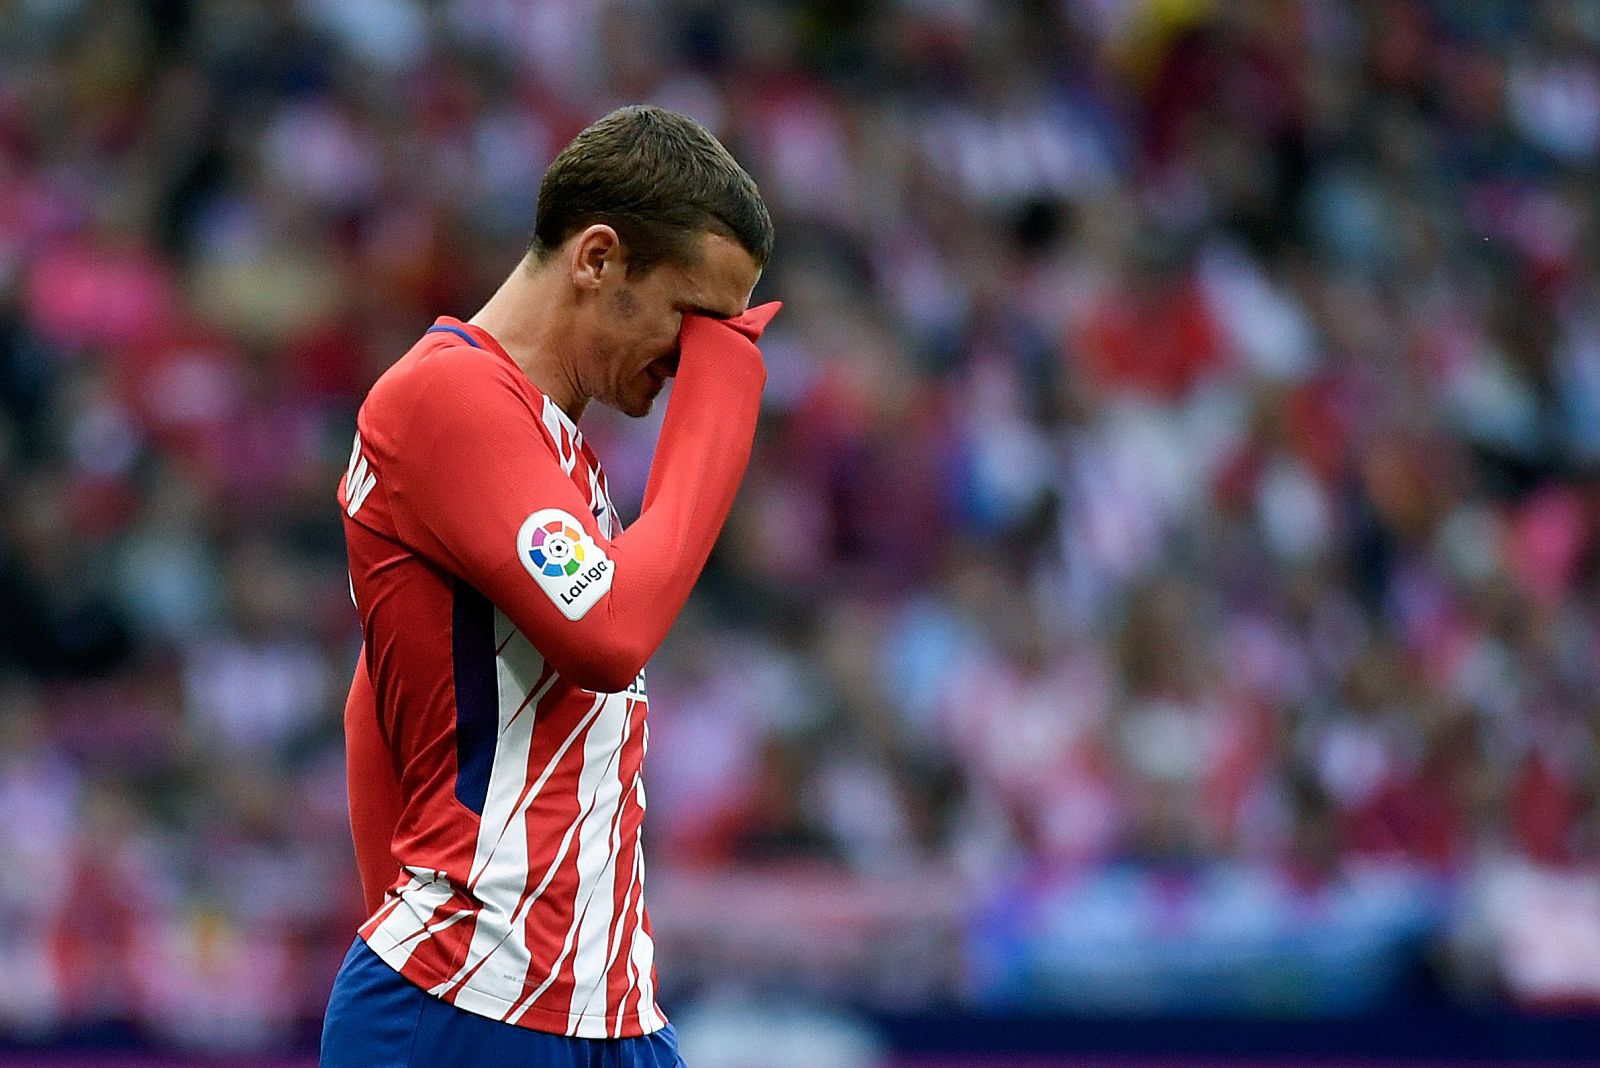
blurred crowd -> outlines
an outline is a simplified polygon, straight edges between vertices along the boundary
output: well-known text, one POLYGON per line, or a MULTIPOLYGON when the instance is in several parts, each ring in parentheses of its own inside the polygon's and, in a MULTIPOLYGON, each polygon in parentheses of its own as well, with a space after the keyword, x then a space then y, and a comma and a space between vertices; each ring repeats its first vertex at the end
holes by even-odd
MULTIPOLYGON (((315 1015, 361 911, 345 816, 340 712, 359 642, 334 498, 363 391, 438 314, 471 315, 524 251, 542 169, 571 135, 614 105, 649 100, 696 115, 760 181, 780 242, 757 295, 787 302, 764 346, 771 373, 757 452, 725 535, 690 608, 652 665, 651 868, 666 877, 737 872, 753 886, 941 886, 952 939, 921 950, 912 999, 1182 1006, 1210 997, 1317 1010, 1426 986, 1454 997, 1553 1004, 1600 1001, 1600 4, 1576 0, 1014 0, 660 0, 23 0, 0 8, 0 950, 2 1030, 29 1035, 127 1020, 189 1043, 272 1044, 315 1015)), ((637 424, 595 411, 584 422, 625 514, 637 514, 660 411, 637 424)), ((806 981, 848 994, 859 973, 810 967, 806 981)), ((662 965, 693 974, 693 938, 662 965)))

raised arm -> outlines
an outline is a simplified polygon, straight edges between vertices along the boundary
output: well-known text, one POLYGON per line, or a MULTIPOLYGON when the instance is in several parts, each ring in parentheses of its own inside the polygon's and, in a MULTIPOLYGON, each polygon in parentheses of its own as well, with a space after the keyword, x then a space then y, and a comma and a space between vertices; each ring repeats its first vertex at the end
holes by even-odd
POLYGON ((407 540, 487 596, 565 679, 587 689, 610 693, 626 688, 657 648, 689 596, 729 510, 749 458, 766 373, 755 343, 777 305, 765 305, 731 321, 687 314, 681 331, 679 367, 651 470, 643 514, 613 542, 602 536, 583 496, 548 450, 531 445, 542 431, 512 364, 474 352, 458 358, 477 361, 470 375, 443 359, 416 392, 405 425, 405 444, 379 460, 407 540))

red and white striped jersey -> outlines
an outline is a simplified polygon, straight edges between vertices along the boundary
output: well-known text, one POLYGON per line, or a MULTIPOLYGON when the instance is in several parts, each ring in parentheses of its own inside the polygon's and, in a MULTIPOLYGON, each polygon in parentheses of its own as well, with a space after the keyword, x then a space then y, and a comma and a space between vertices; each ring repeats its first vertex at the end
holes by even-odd
MULTIPOLYGON (((465 1009, 542 1030, 583 1037, 634 1036, 661 1028, 639 835, 646 802, 641 770, 648 734, 643 673, 622 693, 594 693, 563 679, 488 595, 416 549, 426 517, 408 507, 425 495, 441 495, 443 508, 471 505, 451 489, 488 492, 476 473, 445 467, 408 439, 412 394, 453 376, 463 398, 488 417, 502 405, 480 403, 484 390, 525 402, 529 419, 508 429, 525 435, 515 444, 574 492, 536 500, 557 518, 537 525, 537 536, 566 557, 555 569, 579 574, 593 561, 595 541, 585 527, 609 540, 621 533, 600 465, 568 416, 527 381, 487 334, 451 320, 440 321, 453 329, 432 331, 375 389, 360 414, 358 438, 339 499, 346 512, 353 592, 363 619, 374 691, 406 800, 393 844, 402 875, 360 934, 383 960, 417 984, 465 1009)), ((483 515, 482 538, 499 537, 509 559, 518 540, 483 515)))
POLYGON ((643 665, 671 626, 705 564, 748 461, 765 373, 755 342, 775 305, 729 320, 685 316, 676 385, 660 434, 640 518, 622 532, 598 461, 566 414, 536 388, 487 331, 443 318, 374 385, 359 414, 357 439, 338 496, 344 514, 352 587, 366 642, 346 713, 352 813, 364 878, 374 889, 399 871, 360 934, 375 953, 412 982, 463 1009, 534 1029, 586 1038, 635 1037, 661 1028, 640 834, 646 804, 641 772, 649 735, 643 665))

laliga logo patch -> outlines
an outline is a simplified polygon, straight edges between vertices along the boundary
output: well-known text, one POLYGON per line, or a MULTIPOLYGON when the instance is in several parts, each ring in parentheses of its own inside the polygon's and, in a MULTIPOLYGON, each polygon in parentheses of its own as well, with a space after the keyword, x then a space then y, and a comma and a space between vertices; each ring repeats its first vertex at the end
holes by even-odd
POLYGON ((569 620, 580 620, 610 588, 615 567, 573 516, 559 509, 544 509, 529 516, 518 531, 518 557, 541 588, 569 620))

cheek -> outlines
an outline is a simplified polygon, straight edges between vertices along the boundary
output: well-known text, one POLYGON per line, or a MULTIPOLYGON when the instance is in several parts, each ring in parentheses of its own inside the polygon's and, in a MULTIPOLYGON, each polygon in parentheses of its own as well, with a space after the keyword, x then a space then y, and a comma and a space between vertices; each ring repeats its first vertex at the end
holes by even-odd
POLYGON ((631 319, 637 312, 637 300, 633 292, 627 288, 621 288, 615 294, 613 300, 613 309, 617 318, 621 320, 631 319))
POLYGON ((677 339, 681 325, 681 314, 673 312, 664 319, 643 348, 644 362, 649 363, 672 352, 677 343, 677 339))

